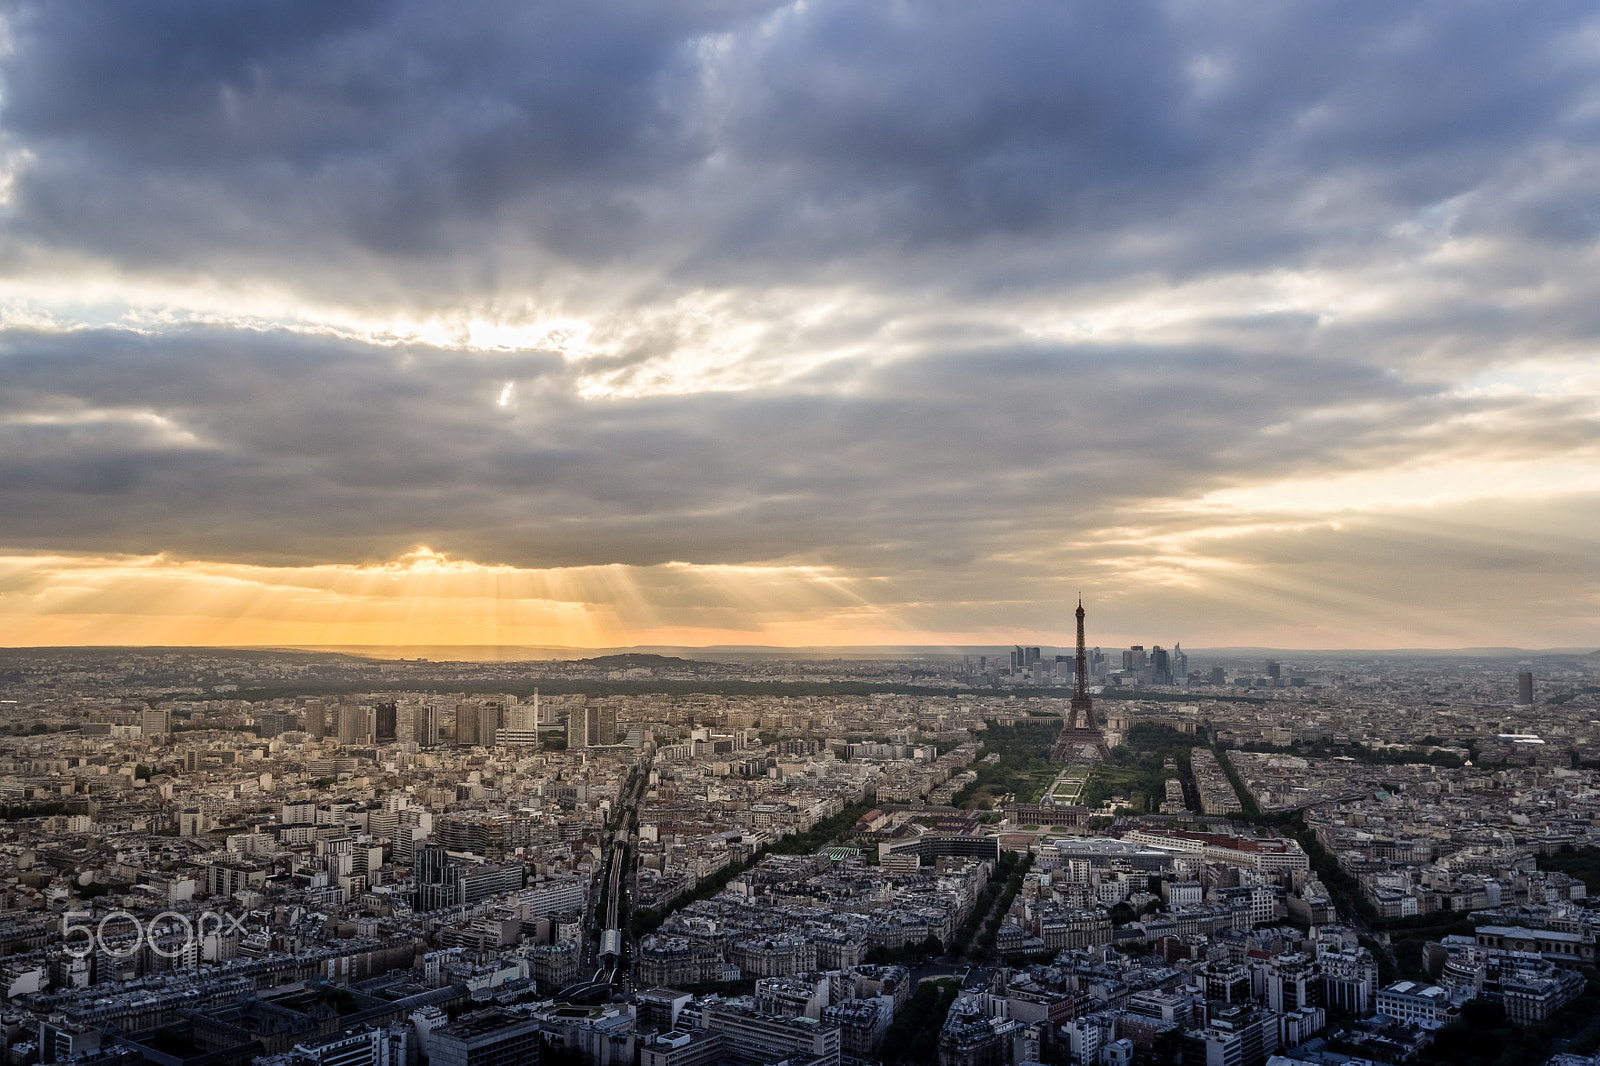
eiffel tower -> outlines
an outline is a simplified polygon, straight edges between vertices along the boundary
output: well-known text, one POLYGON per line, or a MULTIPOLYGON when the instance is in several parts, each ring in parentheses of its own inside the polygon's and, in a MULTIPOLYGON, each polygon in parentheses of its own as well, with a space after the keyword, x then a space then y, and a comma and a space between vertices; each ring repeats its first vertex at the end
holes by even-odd
POLYGON ((1085 610, 1080 597, 1080 601, 1076 610, 1077 635, 1075 677, 1075 690, 1071 702, 1067 728, 1074 731, 1080 728, 1091 729, 1095 726, 1092 700, 1088 694, 1087 679, 1087 663, 1085 633, 1085 610))
POLYGON ((1052 762, 1065 763, 1082 748, 1089 747, 1102 757, 1109 754, 1104 737, 1095 720, 1092 700, 1088 692, 1088 673, 1085 634, 1085 613, 1080 594, 1080 600, 1076 612, 1077 633, 1075 687, 1067 719, 1051 754, 1052 762))

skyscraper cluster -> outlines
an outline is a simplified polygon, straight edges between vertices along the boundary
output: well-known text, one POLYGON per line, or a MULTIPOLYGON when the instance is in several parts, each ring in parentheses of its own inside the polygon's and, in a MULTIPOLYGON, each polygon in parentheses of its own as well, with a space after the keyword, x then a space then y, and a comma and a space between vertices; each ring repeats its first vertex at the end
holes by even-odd
MULTIPOLYGON (((1189 659, 1178 643, 1170 650, 1157 646, 1134 645, 1117 653, 1108 654, 1099 647, 1085 648, 1082 655, 1046 654, 1041 647, 1017 645, 1009 652, 1009 662, 1002 672, 998 667, 994 675, 1000 683, 1029 684, 1045 687, 1073 685, 1080 673, 1093 684, 1183 685, 1188 677, 1189 659)), ((987 673, 988 661, 985 656, 979 668, 987 673)))
POLYGON ((1181 650, 1181 644, 1175 644, 1170 651, 1154 644, 1148 650, 1142 645, 1134 645, 1121 653, 1121 668, 1114 678, 1108 661, 1102 657, 1096 675, 1102 680, 1115 680, 1119 682, 1140 685, 1176 685, 1184 683, 1188 675, 1188 656, 1181 650))

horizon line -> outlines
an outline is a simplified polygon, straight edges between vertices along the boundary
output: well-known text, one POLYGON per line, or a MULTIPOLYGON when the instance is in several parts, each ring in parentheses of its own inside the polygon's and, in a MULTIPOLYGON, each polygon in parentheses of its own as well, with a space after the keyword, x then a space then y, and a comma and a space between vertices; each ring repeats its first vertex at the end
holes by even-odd
MULTIPOLYGON (((797 654, 805 652, 832 653, 825 657, 839 657, 838 652, 867 653, 978 654, 1018 646, 1014 643, 1000 644, 761 645, 757 644, 672 645, 662 644, 613 645, 431 644, 218 644, 214 645, 120 644, 20 645, 0 647, 0 653, 62 651, 271 651, 349 654, 371 657, 378 652, 414 654, 460 652, 526 652, 609 654, 660 654, 664 652, 751 653, 797 654)), ((1409 654, 1452 655, 1600 655, 1600 646, 1567 646, 1532 648, 1509 645, 1370 647, 1295 648, 1260 645, 1191 646, 1185 653, 1211 655, 1257 653, 1332 655, 1386 655, 1409 654)), ((1120 648, 1124 645, 1094 645, 1103 648, 1120 648)))

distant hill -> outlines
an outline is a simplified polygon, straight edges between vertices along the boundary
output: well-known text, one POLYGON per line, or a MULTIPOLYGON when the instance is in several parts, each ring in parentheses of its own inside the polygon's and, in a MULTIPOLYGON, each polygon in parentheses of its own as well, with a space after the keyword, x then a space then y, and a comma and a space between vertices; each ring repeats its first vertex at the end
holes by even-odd
POLYGON ((596 665, 623 668, 648 668, 671 666, 684 667, 710 664, 682 658, 651 653, 615 653, 584 659, 578 661, 596 665))

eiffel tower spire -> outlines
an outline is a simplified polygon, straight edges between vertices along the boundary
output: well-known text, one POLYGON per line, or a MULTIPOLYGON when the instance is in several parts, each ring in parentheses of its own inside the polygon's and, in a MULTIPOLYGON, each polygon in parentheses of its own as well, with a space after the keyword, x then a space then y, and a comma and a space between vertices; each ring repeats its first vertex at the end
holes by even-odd
POLYGON ((1070 706, 1069 728, 1093 729, 1095 725, 1092 701, 1088 693, 1085 630, 1085 611, 1081 598, 1076 611, 1077 631, 1075 689, 1070 706))

